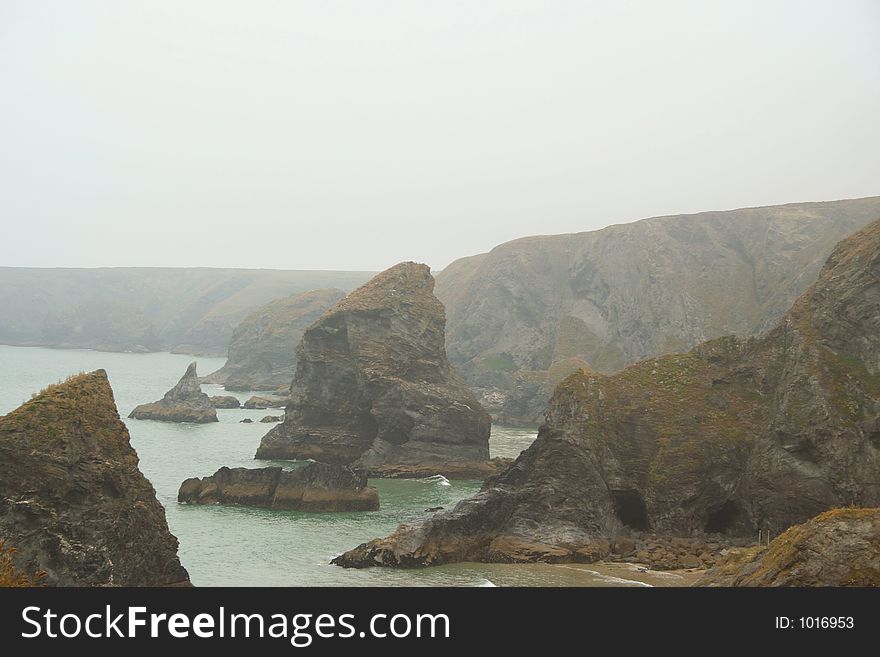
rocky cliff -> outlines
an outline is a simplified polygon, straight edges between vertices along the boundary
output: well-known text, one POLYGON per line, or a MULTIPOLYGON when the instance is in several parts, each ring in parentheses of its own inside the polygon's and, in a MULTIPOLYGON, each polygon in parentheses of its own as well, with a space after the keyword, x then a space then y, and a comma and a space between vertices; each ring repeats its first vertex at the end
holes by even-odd
POLYGON ((133 409, 128 417, 141 420, 155 420, 173 422, 205 423, 218 421, 215 407, 208 395, 202 392, 196 368, 196 362, 192 362, 178 383, 164 395, 162 399, 156 402, 140 405, 133 409))
POLYGON ((18 550, 15 557, 20 569, 30 573, 45 571, 44 584, 67 586, 153 586, 188 583, 188 575, 177 557, 177 539, 169 532, 164 512, 151 485, 138 469, 138 456, 131 446, 128 431, 119 418, 105 371, 100 370, 48 387, 19 408, 0 418, 0 539, 18 550))
POLYGON ((0 343, 14 345, 87 348, 110 351, 165 351, 217 356, 225 355, 234 329, 250 313, 272 300, 314 289, 334 287, 349 291, 367 281, 374 274, 366 272, 302 271, 196 268, 146 268, 48 269, 0 267, 0 343))
POLYGON ((709 571, 697 582, 696 586, 749 586, 753 587, 776 586, 880 586, 880 508, 868 509, 837 509, 825 512, 801 525, 794 526, 775 539, 765 548, 754 548, 739 553, 709 571))
POLYGON ((506 561, 527 552, 539 558, 553 547, 556 560, 578 560, 594 552, 595 541, 625 533, 652 532, 686 537, 699 534, 755 535, 760 527, 776 534, 829 508, 846 505, 877 506, 880 502, 880 367, 876 357, 880 330, 880 219, 837 245, 814 285, 798 299, 776 328, 757 339, 722 338, 702 344, 688 353, 645 360, 611 376, 583 370, 569 376, 556 389, 537 439, 504 474, 486 483, 479 494, 419 525, 401 527, 393 536, 366 544, 339 559, 343 565, 422 565, 460 560, 506 561))
POLYGON ((344 292, 336 288, 308 292, 273 301, 261 307, 243 320, 234 330, 229 345, 227 362, 222 368, 203 378, 203 382, 222 384, 229 390, 273 390, 290 385, 295 372, 295 351, 304 331, 330 307, 344 296, 344 292))
POLYGON ((452 369, 446 357, 444 337, 445 316, 443 306, 433 294, 434 280, 427 266, 413 263, 402 263, 383 272, 336 304, 305 332, 297 351, 297 367, 284 422, 265 436, 257 452, 256 458, 309 459, 333 463, 353 463, 379 475, 384 467, 433 465, 441 474, 446 463, 487 462, 490 418, 452 369))
POLYGON ((489 253, 457 261, 438 274, 436 292, 447 310, 447 346, 450 359, 499 422, 538 424, 554 385, 581 366, 609 374, 643 358, 686 350, 703 341, 729 334, 751 336, 773 327, 795 299, 814 281, 822 264, 838 241, 880 216, 880 197, 822 203, 808 203, 655 218, 584 233, 523 238, 498 246, 489 253))
POLYGON ((370 511, 379 509, 379 498, 376 489, 368 486, 366 476, 345 466, 312 462, 304 466, 290 470, 274 467, 254 469, 244 468, 222 468, 210 477, 186 479, 179 489, 178 501, 182 503, 207 504, 229 504, 314 512, 341 511, 370 511))

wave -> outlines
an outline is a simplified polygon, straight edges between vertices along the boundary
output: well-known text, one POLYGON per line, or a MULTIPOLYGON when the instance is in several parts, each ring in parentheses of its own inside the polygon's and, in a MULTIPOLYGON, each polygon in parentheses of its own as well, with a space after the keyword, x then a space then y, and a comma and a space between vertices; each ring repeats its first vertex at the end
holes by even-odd
POLYGON ((498 587, 490 580, 485 578, 481 580, 474 584, 475 587, 498 587))
POLYGON ((426 483, 435 483, 441 486, 450 486, 451 484, 447 478, 443 475, 438 474, 420 480, 426 483))

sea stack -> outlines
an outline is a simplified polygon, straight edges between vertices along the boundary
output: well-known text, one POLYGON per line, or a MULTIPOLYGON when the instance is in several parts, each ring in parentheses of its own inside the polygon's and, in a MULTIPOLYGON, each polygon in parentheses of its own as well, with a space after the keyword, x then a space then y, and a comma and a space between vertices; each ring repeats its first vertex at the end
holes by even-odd
POLYGON ((177 557, 178 540, 170 533, 162 507, 151 484, 138 469, 138 456, 130 444, 129 432, 120 420, 106 373, 101 369, 51 386, 0 419, 0 534, 7 546, 16 548, 16 568, 27 573, 46 572, 40 583, 52 586, 157 586, 189 584, 189 576, 177 557))
POLYGON ((196 362, 192 362, 179 382, 164 395, 163 399, 153 403, 139 405, 130 413, 129 418, 144 420, 155 420, 173 422, 205 423, 218 421, 215 407, 208 395, 202 392, 196 369, 196 362))
POLYGON ((645 360, 612 377, 581 370, 558 384, 537 439, 508 470, 449 512, 439 513, 422 523, 400 527, 391 537, 366 543, 336 560, 344 566, 392 565, 407 566, 438 564, 451 561, 586 560, 602 544, 623 534, 631 535, 637 551, 650 534, 679 537, 719 534, 729 537, 754 537, 760 529, 775 535, 835 506, 880 506, 880 360, 880 221, 876 221, 836 246, 813 286, 797 300, 775 329, 757 339, 727 337, 707 342, 687 353, 645 360))
POLYGON ((370 511, 379 509, 379 498, 376 489, 368 486, 366 476, 345 466, 312 462, 289 471, 278 467, 268 467, 255 469, 222 467, 210 477, 186 479, 180 487, 178 497, 179 503, 237 505, 312 512, 370 511))
POLYGON ((434 280, 427 265, 405 262, 386 270, 330 308, 305 332, 297 350, 297 366, 284 422, 264 436, 255 458, 276 459, 312 459, 328 463, 353 464, 379 477, 387 467, 399 472, 403 468, 431 475, 455 469, 463 476, 475 476, 465 470, 488 470, 489 416, 450 366, 445 349, 445 314, 443 306, 433 293, 434 280))
POLYGON ((223 367, 203 378, 203 382, 222 384, 228 390, 275 390, 282 386, 288 388, 294 376, 296 361, 296 348, 304 331, 330 307, 344 296, 344 291, 337 289, 321 289, 294 295, 268 303, 252 313, 237 326, 230 339, 227 362, 223 367))

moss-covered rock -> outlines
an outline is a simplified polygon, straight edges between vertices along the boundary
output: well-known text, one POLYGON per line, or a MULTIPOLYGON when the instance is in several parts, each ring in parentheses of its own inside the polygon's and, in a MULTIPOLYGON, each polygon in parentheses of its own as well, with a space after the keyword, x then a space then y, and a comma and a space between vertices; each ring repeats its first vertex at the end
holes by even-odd
POLYGON ((846 508, 829 510, 800 525, 793 526, 776 538, 765 548, 755 548, 739 552, 706 573, 695 585, 702 586, 880 586, 880 508, 846 508))

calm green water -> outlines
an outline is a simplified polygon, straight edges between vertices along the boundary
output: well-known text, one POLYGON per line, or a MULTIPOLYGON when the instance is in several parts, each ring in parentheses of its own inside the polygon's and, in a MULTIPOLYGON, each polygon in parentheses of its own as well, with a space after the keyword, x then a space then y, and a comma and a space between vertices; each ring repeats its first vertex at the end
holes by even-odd
MULTIPOLYGON (((332 557, 371 538, 387 535, 401 523, 427 516, 425 508, 451 505, 479 489, 479 482, 404 480, 372 480, 380 495, 381 509, 375 512, 310 514, 234 507, 179 505, 176 501, 178 486, 187 477, 209 475, 223 465, 257 467, 269 463, 251 459, 264 433, 274 426, 256 421, 268 414, 281 414, 278 408, 260 411, 218 409, 219 424, 191 425, 125 419, 140 460, 140 468, 153 484, 166 510, 169 526, 180 542, 180 556, 195 585, 277 585, 281 586, 372 585, 402 586, 425 585, 566 585, 599 586, 619 583, 592 571, 558 567, 464 564, 406 571, 386 569, 347 570, 328 564, 332 557), (254 424, 240 424, 243 417, 254 418, 254 424)), ((173 354, 128 354, 0 346, 0 414, 11 411, 43 387, 78 372, 102 368, 107 370, 122 418, 137 404, 157 400, 178 380, 193 357, 173 354)), ((515 456, 534 440, 534 430, 494 427, 490 447, 493 456, 515 456)), ((223 365, 224 359, 198 358, 199 372, 204 375, 223 365)), ((204 385, 207 394, 225 394, 219 386, 204 385)), ((234 393, 242 400, 250 395, 234 393)))

